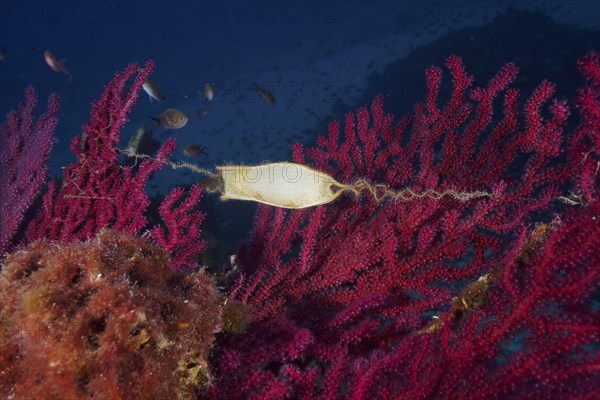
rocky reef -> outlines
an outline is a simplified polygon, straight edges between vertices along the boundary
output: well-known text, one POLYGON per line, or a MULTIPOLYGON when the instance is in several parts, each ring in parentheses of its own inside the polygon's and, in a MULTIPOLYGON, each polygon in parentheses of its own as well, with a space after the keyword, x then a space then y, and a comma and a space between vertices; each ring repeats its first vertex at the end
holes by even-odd
POLYGON ((195 391, 211 383, 211 375, 207 363, 208 353, 214 343, 214 334, 221 330, 221 302, 214 281, 202 270, 185 276, 170 268, 168 253, 144 239, 131 237, 115 231, 103 231, 95 238, 84 243, 62 244, 46 241, 35 241, 4 259, 0 281, 0 397, 45 399, 154 398, 186 399, 195 397, 195 391))

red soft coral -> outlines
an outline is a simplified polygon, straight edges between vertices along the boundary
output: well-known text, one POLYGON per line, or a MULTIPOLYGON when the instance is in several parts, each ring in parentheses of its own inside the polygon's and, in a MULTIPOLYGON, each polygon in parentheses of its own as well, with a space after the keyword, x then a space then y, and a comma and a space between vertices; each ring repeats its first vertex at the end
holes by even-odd
POLYGON ((597 119, 599 87, 597 81, 598 55, 592 54, 582 62, 583 75, 592 80, 580 94, 580 124, 569 133, 566 128, 569 108, 565 100, 553 100, 554 85, 543 81, 519 109, 519 92, 511 87, 518 69, 509 63, 484 87, 475 88, 459 57, 452 56, 446 62, 453 81, 449 100, 440 103, 442 71, 436 67, 428 68, 425 101, 415 106, 413 115, 397 121, 383 110, 383 97, 376 97, 371 106, 347 115, 343 130, 337 121, 330 124, 328 136, 319 137, 316 146, 305 151, 298 144, 293 150, 295 161, 306 162, 348 184, 364 177, 398 191, 407 188, 421 193, 427 190, 492 191, 496 196, 463 201, 450 197, 377 202, 369 195, 341 197, 333 204, 313 210, 287 211, 261 206, 251 238, 238 252, 241 275, 229 297, 251 308, 252 321, 245 336, 222 336, 214 361, 219 378, 211 393, 216 397, 239 398, 528 398, 589 397, 600 391, 597 312, 590 304, 600 282, 600 223, 597 170, 599 151, 597 119), (494 112, 503 103, 501 116, 494 112), (561 221, 552 216, 558 210, 561 221))

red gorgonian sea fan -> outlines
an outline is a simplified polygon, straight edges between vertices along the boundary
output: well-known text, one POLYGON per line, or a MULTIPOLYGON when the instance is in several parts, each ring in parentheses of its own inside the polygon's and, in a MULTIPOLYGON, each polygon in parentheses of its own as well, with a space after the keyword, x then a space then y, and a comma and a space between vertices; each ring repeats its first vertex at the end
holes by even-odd
POLYGON ((415 106, 413 114, 397 121, 383 110, 383 97, 376 97, 370 109, 362 108, 347 115, 343 130, 338 122, 331 122, 328 135, 319 137, 316 146, 305 151, 296 144, 293 158, 347 183, 363 178, 388 185, 391 189, 491 191, 497 196, 463 202, 450 198, 378 203, 369 196, 343 196, 333 204, 312 210, 289 211, 260 206, 252 235, 238 253, 240 276, 230 289, 230 301, 247 305, 253 319, 244 335, 222 335, 213 362, 217 378, 208 396, 214 398, 350 398, 354 399, 487 398, 590 398, 600 395, 600 340, 598 294, 600 279, 600 217, 598 168, 600 161, 600 57, 594 52, 580 61, 580 69, 587 81, 576 103, 580 119, 572 123, 568 101, 553 99, 554 85, 544 80, 521 105, 519 90, 510 87, 517 74, 516 65, 506 64, 486 86, 474 88, 459 56, 449 57, 446 64, 452 80, 449 99, 441 100, 442 69, 433 66, 426 71, 427 90, 424 101, 415 106))
POLYGON ((166 157, 174 150, 175 144, 170 140, 162 146, 155 160, 146 160, 136 169, 122 167, 119 163, 119 153, 117 149, 121 131, 128 120, 128 115, 135 103, 143 83, 155 66, 150 61, 139 75, 135 76, 137 65, 131 63, 124 72, 118 72, 103 92, 100 99, 93 103, 90 120, 82 127, 84 134, 72 139, 71 148, 78 161, 64 169, 64 180, 61 186, 51 185, 49 193, 44 196, 44 203, 41 211, 28 229, 27 236, 29 240, 40 238, 67 242, 90 239, 103 228, 110 228, 135 236, 146 224, 144 213, 150 202, 145 192, 145 183, 152 173, 162 166, 166 157), (129 80, 135 77, 132 87, 127 90, 126 86, 129 80))
MULTIPOLYGON (((103 229, 110 229, 135 236, 140 234, 147 224, 146 212, 150 204, 145 186, 151 175, 166 163, 169 155, 176 149, 175 139, 168 139, 160 148, 154 157, 145 157, 134 167, 120 165, 119 160, 120 154, 118 147, 121 131, 128 120, 128 116, 136 102, 143 84, 154 69, 154 63, 150 60, 138 74, 138 65, 131 64, 123 71, 117 72, 98 100, 92 104, 91 119, 82 126, 84 134, 73 139, 70 147, 77 157, 77 161, 64 169, 64 179, 60 187, 53 183, 44 197, 42 208, 27 229, 27 239, 31 241, 36 239, 57 240, 64 243, 86 240, 92 238, 103 229)), ((171 253, 173 266, 177 269, 192 269, 197 266, 196 258, 206 245, 200 236, 200 225, 204 214, 194 209, 201 197, 200 187, 194 187, 189 191, 177 188, 168 196, 159 210, 167 231, 161 226, 150 227, 150 235, 158 245, 171 253)))

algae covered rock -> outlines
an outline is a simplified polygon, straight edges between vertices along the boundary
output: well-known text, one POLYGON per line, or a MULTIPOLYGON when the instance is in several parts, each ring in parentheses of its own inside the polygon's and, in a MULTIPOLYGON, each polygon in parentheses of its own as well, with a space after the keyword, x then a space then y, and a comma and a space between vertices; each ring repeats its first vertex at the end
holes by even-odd
POLYGON ((89 242, 68 245, 38 241, 5 258, 0 277, 0 398, 110 399, 115 398, 134 399, 180 399, 193 398, 195 391, 211 383, 211 375, 207 363, 208 354, 213 344, 215 333, 221 330, 220 301, 213 279, 201 271, 187 276, 170 270, 168 254, 145 240, 110 231, 105 231, 89 242))

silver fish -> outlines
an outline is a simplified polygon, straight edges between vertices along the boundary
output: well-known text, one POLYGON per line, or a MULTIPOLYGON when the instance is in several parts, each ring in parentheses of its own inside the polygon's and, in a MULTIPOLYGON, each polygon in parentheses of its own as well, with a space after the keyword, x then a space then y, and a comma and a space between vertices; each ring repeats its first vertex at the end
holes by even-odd
POLYGON ((163 102, 161 101, 166 99, 165 98, 161 93, 157 84, 149 79, 147 79, 142 86, 144 90, 149 96, 151 102, 153 98, 154 99, 160 102, 163 102))
POLYGON ((204 86, 204 94, 206 98, 208 101, 212 101, 214 97, 215 93, 215 89, 213 85, 210 83, 205 83, 204 86))

